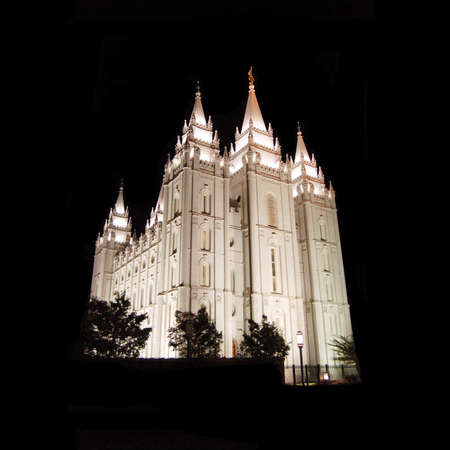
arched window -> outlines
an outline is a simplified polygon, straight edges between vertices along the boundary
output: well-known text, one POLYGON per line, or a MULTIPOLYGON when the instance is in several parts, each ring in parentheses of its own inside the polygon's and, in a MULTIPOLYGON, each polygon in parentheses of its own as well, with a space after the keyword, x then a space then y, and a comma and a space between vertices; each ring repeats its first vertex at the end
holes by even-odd
POLYGON ((176 267, 174 262, 170 263, 170 283, 171 287, 175 287, 176 283, 176 267))
POLYGON ((329 271, 329 261, 328 254, 326 250, 323 250, 322 253, 321 257, 322 261, 322 269, 326 271, 329 271))
POLYGON ((236 287, 235 272, 233 271, 231 271, 231 291, 234 296, 236 293, 236 287))
POLYGON ((274 195, 272 194, 268 194, 266 200, 267 211, 268 223, 269 226, 277 227, 278 226, 278 222, 277 217, 278 216, 276 200, 274 195))
POLYGON ((320 236, 321 240, 327 241, 327 238, 326 222, 324 219, 322 215, 321 214, 319 221, 320 232, 320 236))
POLYGON ((140 302, 140 306, 142 309, 145 305, 144 292, 144 288, 141 288, 140 302))
POLYGON ((203 223, 201 226, 201 237, 200 235, 201 241, 201 249, 204 250, 210 250, 210 232, 209 227, 207 223, 203 223))
POLYGON ((207 190, 206 188, 202 190, 201 197, 201 208, 202 212, 206 214, 210 214, 210 195, 208 189, 207 190))
POLYGON ((277 292, 277 271, 276 250, 273 246, 270 249, 271 266, 272 286, 272 292, 277 292))
POLYGON ((153 285, 152 281, 149 285, 148 290, 148 300, 149 304, 152 304, 153 296, 152 297, 153 291, 153 285))
POLYGON ((208 286, 210 285, 209 274, 209 265, 206 261, 202 261, 200 267, 200 284, 203 286, 208 286))
POLYGON ((333 300, 332 286, 332 282, 330 278, 327 278, 325 283, 327 300, 331 301, 332 300, 333 300))
POLYGON ((177 215, 180 211, 180 194, 178 186, 177 185, 174 192, 173 203, 173 216, 177 215))
POLYGON ((171 242, 172 249, 172 253, 176 253, 177 249, 177 231, 175 230, 173 230, 172 235, 172 244, 171 242))
POLYGON ((206 230, 202 230, 201 233, 201 249, 206 249, 206 244, 207 238, 206 234, 207 234, 206 230))

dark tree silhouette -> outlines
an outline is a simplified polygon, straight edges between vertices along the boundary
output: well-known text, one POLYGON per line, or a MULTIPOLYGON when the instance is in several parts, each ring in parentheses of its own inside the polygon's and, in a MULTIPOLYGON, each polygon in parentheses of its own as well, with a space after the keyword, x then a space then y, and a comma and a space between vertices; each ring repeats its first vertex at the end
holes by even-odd
POLYGON ((112 358, 139 357, 140 350, 144 348, 151 332, 151 328, 142 328, 141 325, 147 318, 147 314, 138 314, 131 310, 131 305, 129 300, 125 298, 125 294, 122 294, 110 302, 92 298, 89 302, 87 310, 82 322, 81 331, 81 337, 83 353, 89 356, 112 358))
POLYGON ((244 357, 261 358, 286 357, 289 351, 289 347, 286 343, 275 324, 267 322, 267 317, 263 315, 261 325, 250 319, 248 319, 249 325, 249 333, 244 333, 240 348, 239 355, 244 357))
POLYGON ((169 345, 178 351, 180 357, 184 358, 188 357, 188 349, 189 351, 189 357, 196 358, 215 358, 219 356, 220 348, 222 341, 222 333, 217 331, 214 322, 210 322, 206 307, 202 306, 198 313, 175 311, 176 325, 168 330, 169 341, 169 345))

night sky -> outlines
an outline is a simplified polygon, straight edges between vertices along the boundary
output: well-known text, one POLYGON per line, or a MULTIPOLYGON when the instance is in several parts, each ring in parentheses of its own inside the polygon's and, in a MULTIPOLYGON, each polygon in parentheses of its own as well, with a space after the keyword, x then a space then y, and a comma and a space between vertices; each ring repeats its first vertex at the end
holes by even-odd
MULTIPOLYGON (((189 119, 193 104, 196 80, 200 81, 204 114, 212 116, 214 128, 218 129, 221 148, 233 141, 236 126, 241 126, 248 93, 248 70, 252 64, 257 97, 266 124, 270 121, 284 153, 294 156, 296 141, 296 122, 300 120, 305 143, 335 188, 347 285, 355 338, 364 369, 368 302, 367 283, 368 258, 367 245, 369 237, 367 196, 368 153, 371 142, 371 126, 373 35, 373 6, 371 2, 344 2, 346 8, 313 7, 313 2, 305 2, 310 8, 302 12, 281 3, 276 12, 263 8, 241 8, 234 14, 230 9, 204 10, 203 17, 189 15, 187 10, 177 9, 174 18, 170 17, 170 1, 157 9, 146 8, 137 13, 125 8, 119 11, 83 8, 83 2, 78 2, 78 12, 70 16, 61 34, 60 72, 62 115, 59 144, 63 153, 59 164, 58 198, 65 252, 61 259, 66 284, 72 286, 63 301, 68 344, 77 338, 80 320, 89 294, 95 239, 116 199, 121 176, 125 184, 124 194, 137 234, 141 233, 158 196, 168 152, 174 155, 174 146, 185 119, 189 119)), ((102 6, 102 2, 85 2, 102 6)))

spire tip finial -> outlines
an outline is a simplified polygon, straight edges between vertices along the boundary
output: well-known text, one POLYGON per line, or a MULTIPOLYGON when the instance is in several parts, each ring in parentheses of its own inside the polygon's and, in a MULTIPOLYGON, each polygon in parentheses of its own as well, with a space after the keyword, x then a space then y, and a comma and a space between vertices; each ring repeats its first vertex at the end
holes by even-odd
POLYGON ((249 79, 249 83, 250 85, 254 85, 254 78, 252 74, 252 71, 253 67, 251 66, 249 71, 248 73, 249 79))

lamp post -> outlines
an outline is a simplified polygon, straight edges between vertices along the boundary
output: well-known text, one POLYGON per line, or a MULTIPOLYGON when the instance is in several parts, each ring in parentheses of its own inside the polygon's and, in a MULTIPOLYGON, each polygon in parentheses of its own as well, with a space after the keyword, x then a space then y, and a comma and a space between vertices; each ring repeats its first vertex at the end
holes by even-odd
POLYGON ((297 331, 297 345, 299 349, 300 353, 300 358, 301 376, 302 386, 304 386, 303 366, 302 350, 304 343, 304 337, 302 331, 297 331))

